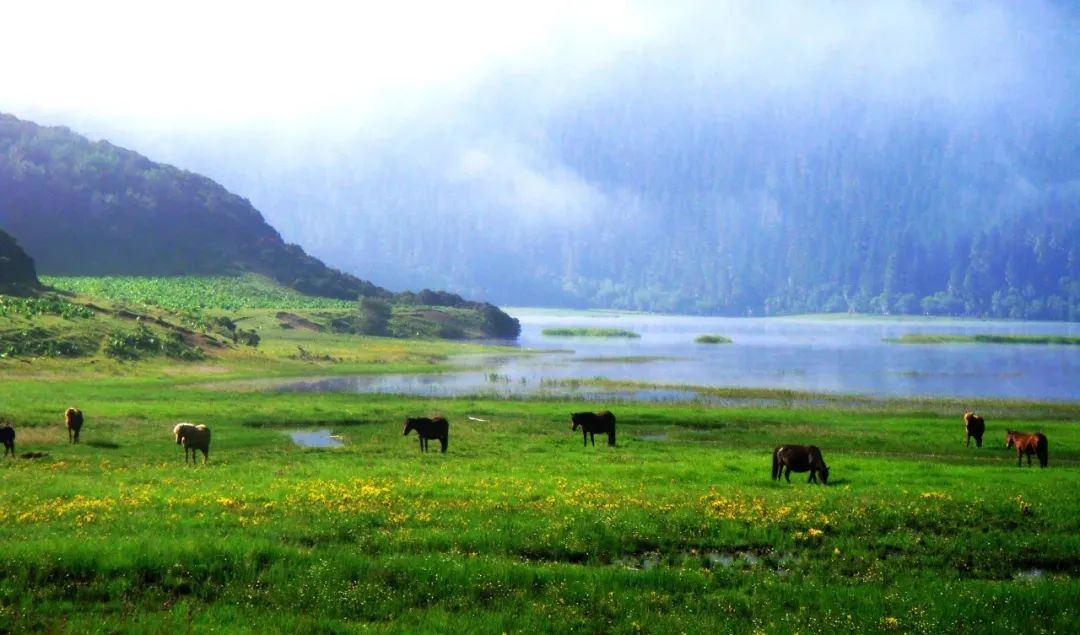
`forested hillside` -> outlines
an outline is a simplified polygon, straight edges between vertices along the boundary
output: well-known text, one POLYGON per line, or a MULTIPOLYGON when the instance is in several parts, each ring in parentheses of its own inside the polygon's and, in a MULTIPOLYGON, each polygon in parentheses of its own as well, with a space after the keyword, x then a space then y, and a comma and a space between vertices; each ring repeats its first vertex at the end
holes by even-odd
MULTIPOLYGON (((340 266, 357 267, 395 285, 430 284, 491 298, 500 303, 601 307, 734 315, 840 311, 1078 320, 1080 313, 1080 141, 1068 109, 1034 122, 1009 111, 983 113, 976 126, 929 107, 885 118, 857 107, 741 114, 733 122, 682 106, 623 107, 603 112, 581 112, 550 124, 548 151, 571 178, 527 173, 492 195, 490 181, 501 178, 500 156, 475 152, 466 158, 477 177, 416 172, 405 159, 384 162, 364 173, 317 180, 303 168, 260 183, 237 177, 258 199, 318 202, 309 215, 283 217, 279 224, 340 266), (514 191, 542 186, 547 207, 512 209, 514 191), (305 186, 319 182, 332 196, 305 186)), ((393 157, 419 155, 420 147, 385 149, 393 157)))
MULTIPOLYGON (((354 276, 329 267, 294 244, 287 244, 250 203, 206 177, 152 161, 143 156, 103 141, 93 142, 63 127, 44 127, 0 113, 0 227, 15 237, 45 275, 93 276, 99 275, 162 276, 261 273, 305 294, 349 300, 368 299, 382 312, 394 305, 451 307, 473 313, 487 337, 514 338, 519 334, 519 324, 495 306, 443 292, 395 293, 354 276)), ((24 283, 34 275, 33 262, 23 261, 3 234, 0 239, 5 272, 24 283)), ((446 336, 461 336, 462 329, 450 330, 446 336)))
POLYGON ((143 156, 104 141, 93 142, 63 127, 43 127, 0 113, 0 226, 16 237, 36 261, 41 273, 57 275, 169 275, 226 273, 244 271, 262 272, 305 293, 350 299, 360 296, 390 296, 389 292, 370 283, 329 268, 296 245, 287 244, 248 202, 205 177, 152 161, 143 156))

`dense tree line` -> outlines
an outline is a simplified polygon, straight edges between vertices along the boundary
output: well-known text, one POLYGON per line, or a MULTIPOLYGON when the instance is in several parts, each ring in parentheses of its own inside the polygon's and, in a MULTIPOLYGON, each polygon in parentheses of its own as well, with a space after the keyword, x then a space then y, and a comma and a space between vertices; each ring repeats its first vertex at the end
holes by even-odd
POLYGON ((386 211, 365 202, 355 214, 297 219, 292 231, 315 235, 305 224, 348 226, 343 239, 320 243, 320 252, 339 263, 361 262, 384 279, 400 285, 432 284, 506 304, 617 308, 729 315, 763 315, 836 311, 1080 320, 1080 144, 1071 110, 1036 120, 1013 112, 987 112, 968 122, 931 105, 885 115, 858 105, 727 114, 656 103, 585 112, 549 125, 546 135, 559 162, 591 188, 596 205, 580 218, 531 217, 469 198, 474 210, 456 204, 470 193, 457 184, 419 183, 407 173, 385 169, 356 187, 357 200, 379 197, 386 211))

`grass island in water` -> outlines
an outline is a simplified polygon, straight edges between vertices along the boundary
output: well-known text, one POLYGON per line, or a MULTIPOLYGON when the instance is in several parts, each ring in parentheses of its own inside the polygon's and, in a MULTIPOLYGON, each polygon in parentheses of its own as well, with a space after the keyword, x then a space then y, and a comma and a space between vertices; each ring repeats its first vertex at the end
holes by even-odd
POLYGON ((700 335, 695 340, 696 343, 705 344, 725 344, 732 343, 731 339, 725 336, 719 335, 700 335))
POLYGON ((614 328, 594 327, 557 327, 543 329, 542 334, 546 336, 559 337, 595 337, 618 338, 639 338, 640 335, 632 331, 614 328))
POLYGON ((907 334, 897 338, 885 338, 884 341, 905 344, 945 344, 960 343, 1019 344, 1052 345, 1080 345, 1080 337, 1074 336, 1050 335, 1009 335, 987 334, 964 335, 926 334, 907 334))

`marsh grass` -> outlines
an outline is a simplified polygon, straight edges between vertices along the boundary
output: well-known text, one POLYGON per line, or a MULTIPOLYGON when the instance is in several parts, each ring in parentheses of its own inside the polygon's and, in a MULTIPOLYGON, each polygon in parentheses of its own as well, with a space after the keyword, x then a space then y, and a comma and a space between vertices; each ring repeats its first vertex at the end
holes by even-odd
POLYGON ((552 337, 593 337, 616 338, 639 338, 640 335, 632 331, 623 329, 600 327, 555 327, 542 329, 542 335, 552 337))
POLYGON ((1073 346, 1080 345, 1080 336, 1042 335, 1010 335, 988 334, 965 335, 925 334, 906 334, 898 338, 886 338, 882 341, 905 344, 1024 344, 1035 345, 1066 345, 1073 346))

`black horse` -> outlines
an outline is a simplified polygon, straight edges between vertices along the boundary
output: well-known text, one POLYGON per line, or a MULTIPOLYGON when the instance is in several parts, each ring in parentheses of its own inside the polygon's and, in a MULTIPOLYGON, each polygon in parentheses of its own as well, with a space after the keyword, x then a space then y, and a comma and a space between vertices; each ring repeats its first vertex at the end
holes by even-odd
POLYGON ((5 446, 5 457, 10 453, 14 458, 15 454, 15 429, 9 424, 0 425, 0 442, 5 446))
POLYGON ((598 433, 607 434, 609 446, 615 446, 616 442, 615 423, 615 417, 610 411, 603 411, 598 413, 586 412, 572 413, 571 418, 572 422, 571 431, 575 430, 580 426, 583 432, 583 445, 588 446, 590 440, 595 447, 594 435, 598 433))
POLYGON ((810 472, 808 482, 817 482, 819 476, 821 484, 827 484, 829 472, 818 447, 812 445, 808 446, 800 445, 780 445, 773 450, 772 475, 773 480, 781 479, 781 472, 789 484, 791 471, 800 472, 810 472))
POLYGON ((441 452, 446 453, 448 445, 448 421, 444 417, 422 418, 405 418, 403 436, 407 436, 411 430, 416 430, 419 438, 420 448, 422 452, 427 452, 429 439, 438 439, 441 444, 441 452))

